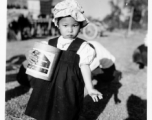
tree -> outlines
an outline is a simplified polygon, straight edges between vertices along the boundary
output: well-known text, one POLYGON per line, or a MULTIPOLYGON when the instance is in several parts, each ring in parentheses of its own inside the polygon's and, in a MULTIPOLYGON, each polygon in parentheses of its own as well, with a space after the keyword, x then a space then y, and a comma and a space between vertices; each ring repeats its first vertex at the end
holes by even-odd
POLYGON ((113 2, 115 1, 111 1, 109 2, 112 10, 111 14, 107 15, 103 20, 103 22, 107 24, 109 26, 109 30, 111 31, 115 29, 116 28, 121 28, 121 23, 120 16, 122 13, 120 7, 116 4, 113 2))
POLYGON ((141 28, 144 24, 148 24, 148 8, 147 10, 148 4, 148 0, 125 0, 125 7, 129 7, 127 8, 131 11, 129 12, 132 12, 132 28, 136 28, 137 26, 141 26, 141 28))

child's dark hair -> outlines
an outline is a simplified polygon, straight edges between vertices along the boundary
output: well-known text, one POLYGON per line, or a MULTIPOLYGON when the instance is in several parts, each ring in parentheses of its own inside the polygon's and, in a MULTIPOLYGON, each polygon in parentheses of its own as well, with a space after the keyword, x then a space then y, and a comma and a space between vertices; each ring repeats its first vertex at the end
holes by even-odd
MULTIPOLYGON (((57 23, 57 25, 59 25, 59 21, 63 18, 65 17, 59 17, 57 23)), ((84 27, 83 26, 83 22, 79 22, 80 24, 80 28, 84 27)), ((65 16, 67 17, 71 17, 70 14, 69 16, 65 16)))

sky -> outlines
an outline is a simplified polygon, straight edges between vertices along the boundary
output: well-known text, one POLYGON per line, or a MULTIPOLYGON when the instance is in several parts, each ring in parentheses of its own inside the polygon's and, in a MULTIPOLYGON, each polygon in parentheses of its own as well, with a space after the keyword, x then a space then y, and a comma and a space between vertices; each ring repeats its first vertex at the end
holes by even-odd
MULTIPOLYGON (((88 16, 92 16, 93 18, 97 18, 102 19, 108 14, 110 14, 111 10, 109 3, 109 1, 112 1, 110 0, 77 0, 78 2, 83 8, 85 12, 85 15, 88 16)), ((56 3, 56 0, 54 0, 55 2, 53 3, 56 3)), ((57 1, 61 1, 63 0, 59 0, 57 1)), ((117 0, 112 0, 115 1, 117 0)))
POLYGON ((77 0, 79 3, 83 8, 85 12, 85 15, 88 16, 92 16, 94 18, 99 18, 101 20, 108 14, 110 14, 111 10, 109 3, 110 0, 77 0))

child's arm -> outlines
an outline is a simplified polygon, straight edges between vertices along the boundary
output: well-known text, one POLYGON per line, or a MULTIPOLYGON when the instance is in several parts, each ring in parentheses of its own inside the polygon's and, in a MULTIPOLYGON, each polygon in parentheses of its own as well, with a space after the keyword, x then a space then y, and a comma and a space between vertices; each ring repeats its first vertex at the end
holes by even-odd
POLYGON ((89 95, 91 96, 94 102, 98 102, 98 98, 101 99, 102 99, 102 94, 98 91, 95 89, 94 88, 92 84, 91 77, 91 71, 89 65, 85 64, 83 64, 83 66, 82 64, 80 68, 82 73, 82 74, 85 84, 87 90, 89 95))

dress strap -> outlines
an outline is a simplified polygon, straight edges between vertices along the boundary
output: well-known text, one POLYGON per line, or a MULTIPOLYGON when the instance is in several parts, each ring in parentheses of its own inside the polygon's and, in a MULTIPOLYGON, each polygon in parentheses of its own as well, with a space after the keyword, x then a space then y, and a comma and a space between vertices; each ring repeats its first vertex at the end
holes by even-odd
POLYGON ((48 43, 48 44, 53 46, 56 47, 57 47, 58 38, 60 37, 56 37, 54 38, 49 40, 48 43))
POLYGON ((77 52, 83 42, 85 42, 85 40, 78 38, 76 38, 70 45, 67 50, 70 51, 77 52))

